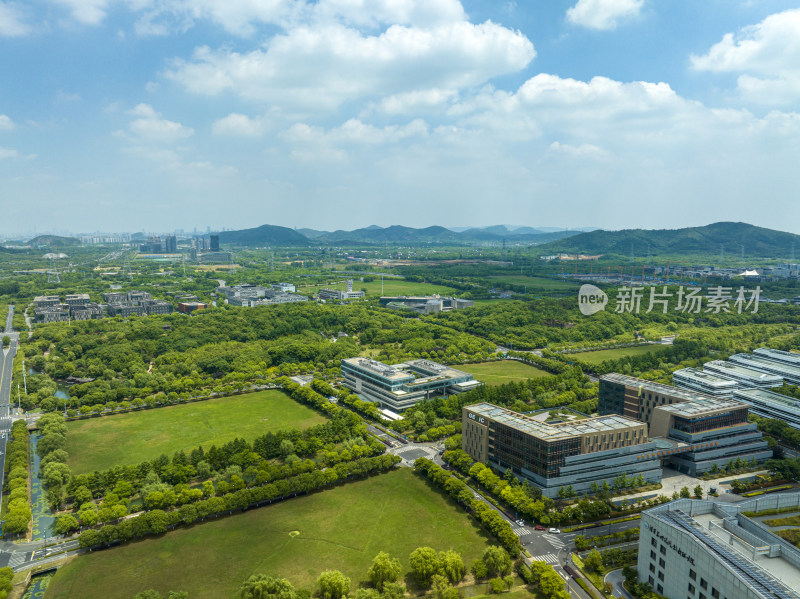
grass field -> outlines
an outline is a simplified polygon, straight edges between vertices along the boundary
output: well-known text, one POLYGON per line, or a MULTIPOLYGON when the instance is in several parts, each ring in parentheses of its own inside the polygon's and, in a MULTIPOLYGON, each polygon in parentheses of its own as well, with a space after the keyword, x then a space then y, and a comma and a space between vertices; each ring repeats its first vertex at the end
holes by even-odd
POLYGON ((459 365, 454 368, 473 374, 476 379, 488 385, 497 385, 510 382, 525 380, 531 378, 536 378, 550 375, 547 372, 521 362, 510 360, 503 360, 499 361, 459 365))
POLYGON ((428 545, 438 550, 452 548, 460 552, 468 568, 489 543, 487 538, 462 509, 432 489, 408 468, 395 471, 314 494, 170 532, 162 536, 79 557, 59 570, 46 595, 47 599, 105 599, 109 597, 129 598, 146 589, 188 591, 190 599, 234 598, 240 583, 254 573, 266 573, 286 577, 298 587, 314 591, 316 577, 325 569, 338 569, 350 577, 354 588, 364 580, 373 557, 382 550, 400 559, 404 572, 408 572, 408 556, 416 547, 428 545))
MULTIPOLYGON (((383 284, 383 294, 388 296, 407 295, 429 295, 433 294, 448 295, 452 295, 455 291, 453 288, 425 283, 419 283, 395 279, 385 278, 383 284)), ((368 282, 362 282, 354 279, 353 286, 354 290, 366 289, 368 296, 381 296, 381 282, 379 276, 376 280, 368 282)), ((315 293, 322 287, 297 287, 298 293, 315 293)), ((335 289, 345 290, 347 285, 343 283, 329 286, 335 289)))
POLYGON ((291 427, 306 428, 325 421, 324 417, 311 409, 294 401, 277 389, 111 416, 68 422, 67 449, 70 456, 69 465, 74 475, 111 467, 118 464, 130 464, 157 457, 163 453, 171 456, 177 450, 190 450, 200 445, 207 448, 212 444, 220 445, 237 437, 250 439, 267 432, 291 427))
POLYGON ((638 346, 611 349, 570 354, 566 354, 565 357, 573 357, 583 362, 597 364, 605 360, 616 359, 644 354, 650 352, 660 352, 667 346, 657 345, 642 345, 638 346))
POLYGON ((527 286, 530 293, 536 290, 555 291, 561 291, 576 290, 580 287, 580 283, 572 281, 542 277, 534 277, 522 275, 508 275, 506 276, 494 276, 488 277, 488 279, 500 283, 527 286))

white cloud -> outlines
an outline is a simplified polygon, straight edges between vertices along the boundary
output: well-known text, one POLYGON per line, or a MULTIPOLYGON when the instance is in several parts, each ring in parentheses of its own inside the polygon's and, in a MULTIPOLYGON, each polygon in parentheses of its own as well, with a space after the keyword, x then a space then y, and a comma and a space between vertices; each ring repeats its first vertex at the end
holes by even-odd
POLYGON ((400 93, 383 98, 376 104, 370 105, 370 111, 377 111, 389 115, 395 115, 418 114, 423 111, 440 109, 448 105, 457 99, 458 95, 457 90, 434 88, 400 93))
POLYGON ((214 95, 228 90, 246 99, 294 108, 334 109, 348 100, 434 89, 458 89, 478 85, 496 76, 518 71, 526 66, 535 56, 533 45, 524 35, 490 22, 477 25, 461 21, 423 30, 395 24, 379 35, 371 36, 341 25, 329 25, 316 28, 300 27, 273 38, 264 49, 243 54, 226 50, 213 51, 206 47, 197 49, 191 62, 177 61, 167 75, 191 92, 214 95))
POLYGON ((578 0, 577 4, 566 11, 567 20, 576 25, 597 30, 611 30, 616 28, 620 22, 639 15, 645 0, 578 0))
POLYGON ((693 68, 704 71, 734 73, 742 73, 738 79, 738 89, 743 99, 766 104, 780 104, 796 102, 800 96, 800 8, 770 15, 761 22, 741 29, 737 34, 726 33, 720 42, 713 45, 705 55, 692 55, 691 60, 693 68))
POLYGON ((30 27, 24 22, 23 13, 14 3, 0 1, 0 37, 13 37, 25 35, 30 32, 30 27))
POLYGON ((110 0, 50 0, 57 4, 61 5, 68 9, 73 19, 85 25, 98 25, 104 20, 108 6, 110 0))
POLYGON ((225 135, 247 137, 257 137, 263 135, 267 129, 267 123, 264 117, 251 118, 246 115, 237 113, 232 113, 227 116, 214 122, 212 126, 212 132, 217 135, 225 135))
POLYGON ((0 131, 5 130, 7 131, 16 128, 11 118, 4 114, 0 114, 0 131))
POLYGON ((128 113, 137 118, 131 121, 127 130, 136 138, 150 142, 165 143, 175 142, 190 137, 194 134, 194 130, 177 122, 164 119, 150 105, 142 103, 138 105, 128 113))
POLYGON ((416 26, 425 28, 451 22, 458 22, 466 19, 462 4, 457 0, 321 0, 316 6, 313 16, 319 20, 340 20, 358 26, 377 26, 381 24, 400 24, 416 26))
POLYGON ((19 154, 17 150, 9 148, 0 147, 0 159, 4 159, 15 158, 19 156, 19 154))

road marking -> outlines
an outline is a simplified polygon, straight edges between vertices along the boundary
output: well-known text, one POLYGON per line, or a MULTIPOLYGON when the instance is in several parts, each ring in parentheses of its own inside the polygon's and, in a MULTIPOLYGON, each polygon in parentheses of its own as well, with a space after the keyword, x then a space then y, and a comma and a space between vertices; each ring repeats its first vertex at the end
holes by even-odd
POLYGON ((532 559, 535 561, 541 561, 547 563, 551 565, 558 565, 559 562, 557 556, 553 554, 546 554, 539 556, 534 556, 532 559))
POLYGON ((548 543, 557 548, 561 548, 565 547, 565 543, 558 539, 551 536, 545 535, 543 535, 544 538, 548 543))
POLYGON ((14 552, 11 556, 9 561, 9 565, 12 569, 17 567, 26 561, 26 553, 18 552, 14 552))
POLYGON ((513 532, 519 536, 522 536, 531 534, 531 532, 527 529, 519 527, 513 527, 512 525, 512 528, 513 532))

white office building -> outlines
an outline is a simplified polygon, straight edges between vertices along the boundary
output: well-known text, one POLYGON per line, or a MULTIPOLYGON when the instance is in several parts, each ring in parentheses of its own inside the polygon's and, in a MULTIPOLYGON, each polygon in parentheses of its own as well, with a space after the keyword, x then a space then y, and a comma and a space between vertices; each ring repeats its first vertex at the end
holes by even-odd
POLYGON ((774 533, 771 529, 756 518, 746 517, 744 513, 795 507, 800 510, 800 494, 784 494, 755 499, 734 504, 703 500, 681 499, 642 512, 637 569, 639 581, 649 583, 656 592, 670 599, 800 599, 800 550, 774 533))
POLYGON ((783 379, 781 376, 770 374, 734 363, 720 360, 716 360, 704 364, 704 371, 735 381, 743 388, 759 388, 766 389, 779 387, 783 385, 783 379))
POLYGON ((800 385, 800 365, 793 365, 782 362, 775 361, 772 357, 767 357, 762 355, 741 353, 729 356, 729 361, 758 371, 782 377, 787 383, 795 385, 800 385))
POLYGON ((673 373, 673 383, 676 387, 703 393, 714 397, 731 398, 733 394, 740 386, 738 382, 709 372, 705 372, 697 368, 684 368, 673 373))
POLYGON ((768 359, 774 361, 794 366, 800 366, 800 354, 768 348, 759 348, 754 350, 754 354, 768 359))
POLYGON ((750 413, 761 417, 782 420, 792 427, 800 430, 800 401, 773 391, 758 389, 743 389, 735 392, 733 398, 748 404, 750 413))

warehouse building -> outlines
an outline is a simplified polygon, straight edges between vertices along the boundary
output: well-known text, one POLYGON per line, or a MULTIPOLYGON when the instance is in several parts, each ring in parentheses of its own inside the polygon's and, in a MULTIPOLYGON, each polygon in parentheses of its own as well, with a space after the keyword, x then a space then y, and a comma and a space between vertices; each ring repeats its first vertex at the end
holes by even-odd
POLYGON ((382 407, 397 412, 405 410, 420 401, 436 395, 453 395, 476 388, 482 383, 474 380, 472 375, 429 360, 419 359, 395 365, 388 365, 366 358, 356 357, 341 360, 341 370, 345 385, 366 401, 377 403, 382 407))
POLYGON ((709 372, 705 372, 697 368, 684 368, 673 373, 673 383, 676 387, 702 393, 716 397, 732 398, 733 394, 740 386, 739 382, 709 372))
POLYGON ((800 550, 774 533, 766 525, 743 514, 768 510, 800 508, 800 494, 786 494, 754 499, 735 504, 688 499, 680 499, 642 512, 637 567, 639 581, 649 583, 657 593, 671 599, 800 599, 800 577, 800 550))
POLYGON ((659 449, 669 447, 648 438, 646 424, 623 416, 613 415, 552 424, 487 403, 480 403, 464 407, 462 411, 462 449, 477 461, 485 463, 502 472, 510 467, 518 478, 531 482, 547 497, 557 497, 562 488, 570 487, 580 495, 590 491, 593 483, 601 484, 605 481, 612 485, 615 478, 623 474, 629 477, 641 475, 647 483, 660 483, 662 474, 659 449))
POLYGON ((736 400, 710 396, 616 373, 600 376, 598 410, 600 414, 618 414, 647 423, 650 428, 650 436, 672 442, 674 446, 663 454, 664 464, 687 474, 694 476, 725 466, 732 460, 740 459, 749 462, 762 462, 773 457, 755 424, 748 421, 748 404, 736 400))

